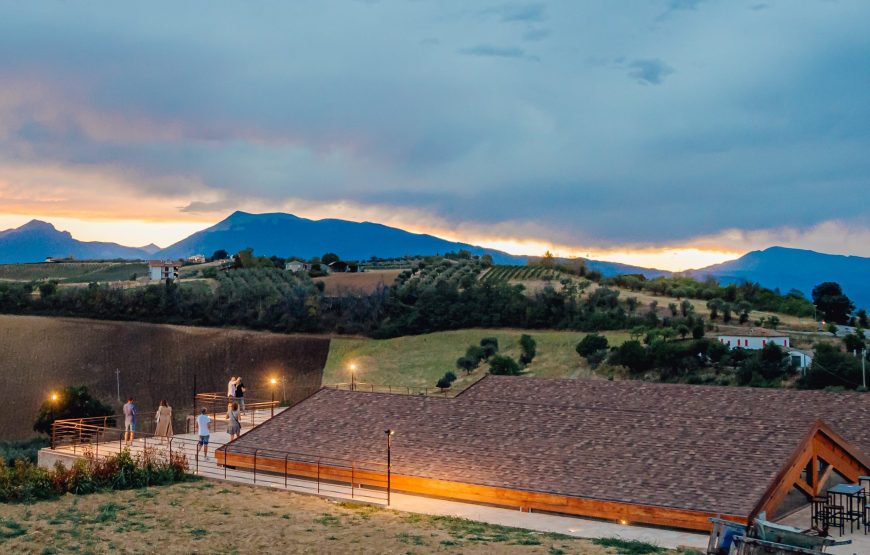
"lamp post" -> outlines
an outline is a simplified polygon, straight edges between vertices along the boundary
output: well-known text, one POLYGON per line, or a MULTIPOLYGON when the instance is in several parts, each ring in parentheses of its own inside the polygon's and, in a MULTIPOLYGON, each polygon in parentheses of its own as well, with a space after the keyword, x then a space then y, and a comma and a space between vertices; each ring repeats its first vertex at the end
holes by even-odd
POLYGON ((50 448, 54 449, 54 417, 55 405, 58 399, 58 393, 52 393, 49 398, 50 412, 51 431, 50 436, 50 448))
POLYGON ((271 411, 271 417, 274 417, 275 390, 275 387, 277 383, 277 381, 275 378, 271 378, 270 382, 271 386, 271 403, 270 407, 271 411))
POLYGON ((354 391, 355 389, 355 378, 356 364, 352 363, 349 367, 350 368, 351 376, 351 390, 354 391))
POLYGON ((391 448, 392 438, 395 433, 395 431, 391 429, 388 429, 384 431, 387 436, 387 506, 391 505, 390 504, 391 490, 391 448))

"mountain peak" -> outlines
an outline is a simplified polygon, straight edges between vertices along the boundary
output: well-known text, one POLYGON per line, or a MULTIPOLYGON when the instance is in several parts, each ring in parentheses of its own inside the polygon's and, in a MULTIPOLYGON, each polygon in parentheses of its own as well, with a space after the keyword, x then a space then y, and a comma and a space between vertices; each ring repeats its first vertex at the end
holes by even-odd
POLYGON ((34 219, 16 229, 19 231, 57 231, 57 229, 50 223, 40 220, 34 219))

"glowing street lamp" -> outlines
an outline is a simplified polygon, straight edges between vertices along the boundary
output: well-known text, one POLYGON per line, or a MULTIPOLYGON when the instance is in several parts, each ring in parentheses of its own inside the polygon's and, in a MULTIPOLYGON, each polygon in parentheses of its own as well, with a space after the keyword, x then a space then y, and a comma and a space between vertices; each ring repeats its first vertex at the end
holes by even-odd
POLYGON ((270 404, 271 412, 271 416, 274 417, 275 390, 275 385, 276 387, 277 381, 274 377, 270 379, 271 391, 271 406, 270 404))
POLYGON ((352 362, 349 366, 351 375, 351 390, 354 391, 355 389, 355 372, 357 368, 356 364, 352 362))
POLYGON ((58 394, 54 392, 50 394, 49 401, 50 410, 51 432, 50 446, 53 450, 54 438, 54 416, 55 406, 59 398, 58 394))

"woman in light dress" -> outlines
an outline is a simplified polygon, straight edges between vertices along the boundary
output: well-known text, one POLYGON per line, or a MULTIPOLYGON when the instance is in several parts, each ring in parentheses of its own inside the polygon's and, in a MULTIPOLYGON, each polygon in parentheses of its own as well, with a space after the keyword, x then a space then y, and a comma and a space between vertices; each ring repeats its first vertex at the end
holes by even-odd
POLYGON ((238 403, 232 403, 230 412, 229 413, 229 420, 227 430, 230 436, 230 441, 240 436, 241 428, 239 417, 239 407, 238 403))
POLYGON ((156 429, 155 434, 157 437, 168 438, 173 435, 172 418, 172 410, 165 399, 161 401, 157 411, 156 420, 156 429))

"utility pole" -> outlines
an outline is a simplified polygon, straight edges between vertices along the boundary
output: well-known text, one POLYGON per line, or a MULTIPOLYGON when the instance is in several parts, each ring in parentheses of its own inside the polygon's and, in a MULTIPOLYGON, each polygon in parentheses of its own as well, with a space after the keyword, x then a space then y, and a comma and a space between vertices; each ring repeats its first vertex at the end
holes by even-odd
POLYGON ((116 370, 116 385, 117 390, 116 392, 117 396, 117 400, 120 404, 121 399, 120 394, 120 371, 117 367, 116 370))
POLYGON ((867 388, 866 373, 866 363, 867 353, 866 348, 861 351, 862 355, 861 359, 862 365, 862 379, 865 392, 867 388))

